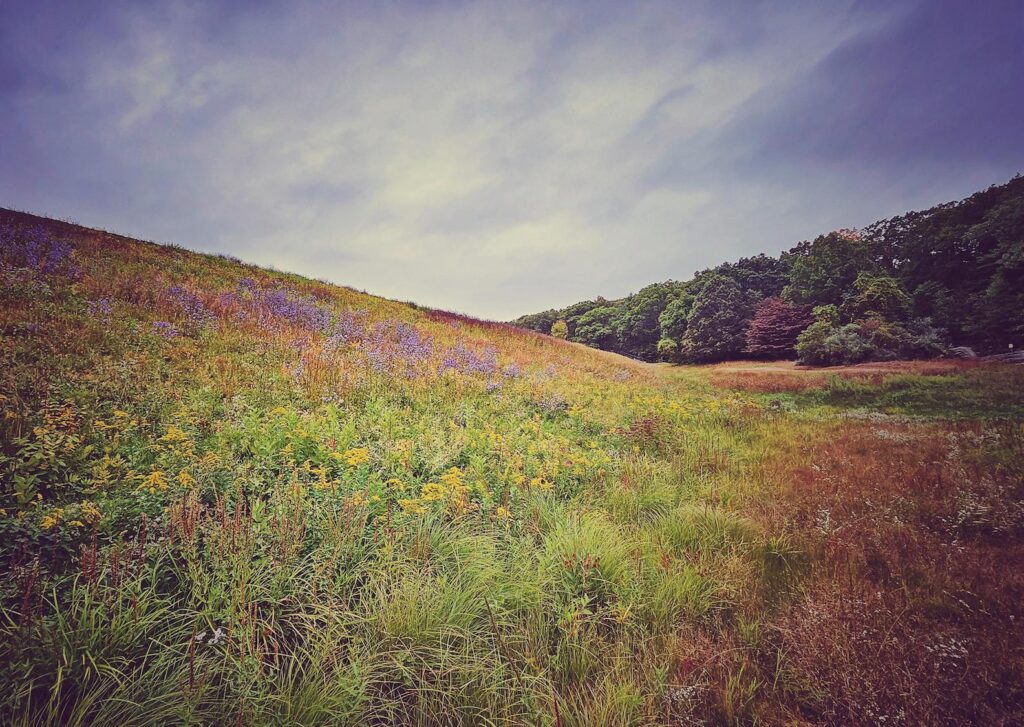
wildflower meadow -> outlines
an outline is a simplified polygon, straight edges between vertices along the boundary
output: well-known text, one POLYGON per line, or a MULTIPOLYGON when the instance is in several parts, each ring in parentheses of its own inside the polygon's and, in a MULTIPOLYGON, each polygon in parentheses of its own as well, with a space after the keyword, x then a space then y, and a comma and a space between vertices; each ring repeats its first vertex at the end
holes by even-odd
POLYGON ((0 719, 10 725, 352 725, 1019 724, 1024 711, 1024 368, 995 363, 951 361, 812 369, 741 362, 700 367, 645 363, 536 332, 401 303, 298 276, 5 211, 0 217, 0 719))

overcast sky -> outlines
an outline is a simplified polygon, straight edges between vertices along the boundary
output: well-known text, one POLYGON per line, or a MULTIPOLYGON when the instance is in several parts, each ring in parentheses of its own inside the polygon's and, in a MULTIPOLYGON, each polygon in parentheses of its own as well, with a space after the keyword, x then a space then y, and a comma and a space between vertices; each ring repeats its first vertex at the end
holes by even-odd
POLYGON ((983 0, 842 2, 632 2, 184 3, 0 2, 0 204, 197 250, 221 252, 400 299, 500 320, 601 295, 614 297, 739 256, 778 251, 823 232, 962 197, 1024 170, 1024 2, 983 0))

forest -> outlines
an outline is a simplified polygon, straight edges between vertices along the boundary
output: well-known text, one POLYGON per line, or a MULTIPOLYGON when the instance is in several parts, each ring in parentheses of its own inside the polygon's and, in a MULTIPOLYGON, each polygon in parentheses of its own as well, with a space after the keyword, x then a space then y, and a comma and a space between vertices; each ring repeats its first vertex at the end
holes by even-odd
POLYGON ((647 361, 706 363, 741 358, 796 359, 805 364, 836 365, 874 361, 1005 352, 1011 344, 1019 347, 1024 328, 1024 179, 1019 175, 1002 185, 992 186, 965 199, 875 222, 862 230, 840 229, 800 243, 776 257, 761 254, 696 272, 690 280, 655 283, 619 300, 596 299, 517 318, 514 325, 647 361))

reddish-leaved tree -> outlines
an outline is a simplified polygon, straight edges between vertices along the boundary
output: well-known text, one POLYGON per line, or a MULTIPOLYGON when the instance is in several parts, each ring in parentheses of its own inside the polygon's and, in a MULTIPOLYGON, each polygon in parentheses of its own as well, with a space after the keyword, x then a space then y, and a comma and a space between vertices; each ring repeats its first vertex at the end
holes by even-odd
POLYGON ((770 297, 763 300, 758 307, 750 323, 747 333, 747 343, 746 352, 760 357, 771 358, 785 358, 794 356, 797 337, 814 319, 807 307, 792 304, 778 297, 770 297))

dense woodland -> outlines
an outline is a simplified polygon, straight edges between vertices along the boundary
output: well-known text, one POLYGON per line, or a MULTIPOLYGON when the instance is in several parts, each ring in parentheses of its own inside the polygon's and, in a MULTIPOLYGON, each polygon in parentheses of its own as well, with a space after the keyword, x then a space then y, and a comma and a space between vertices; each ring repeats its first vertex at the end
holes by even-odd
POLYGON ((690 280, 652 284, 621 300, 595 299, 518 318, 515 325, 648 361, 709 362, 743 357, 798 358, 807 364, 845 364, 871 360, 932 357, 954 351, 961 354, 1005 352, 1010 344, 1020 347, 1024 333, 1024 178, 1018 175, 1002 186, 993 186, 964 199, 876 222, 862 230, 838 230, 801 243, 777 257, 762 254, 697 272, 690 280))

